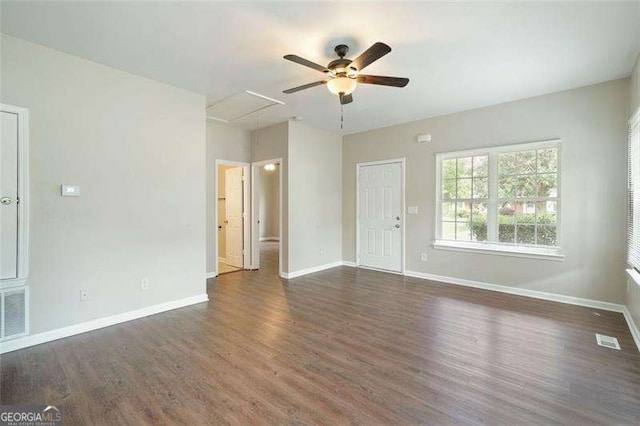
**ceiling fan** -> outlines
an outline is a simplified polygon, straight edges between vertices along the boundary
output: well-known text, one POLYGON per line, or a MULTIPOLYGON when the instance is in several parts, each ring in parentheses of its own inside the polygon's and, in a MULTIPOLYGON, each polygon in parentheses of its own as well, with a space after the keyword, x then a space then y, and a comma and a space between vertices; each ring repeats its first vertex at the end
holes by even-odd
POLYGON ((341 105, 345 105, 353 101, 352 93, 355 89, 358 83, 400 87, 406 86, 410 82, 408 78, 369 75, 359 74, 363 69, 390 52, 392 48, 381 42, 377 42, 353 60, 344 58, 348 52, 349 46, 342 44, 338 45, 333 49, 339 58, 332 61, 325 67, 296 55, 290 54, 283 57, 288 60, 324 73, 329 77, 325 79, 282 91, 287 94, 326 84, 330 92, 339 96, 341 105))

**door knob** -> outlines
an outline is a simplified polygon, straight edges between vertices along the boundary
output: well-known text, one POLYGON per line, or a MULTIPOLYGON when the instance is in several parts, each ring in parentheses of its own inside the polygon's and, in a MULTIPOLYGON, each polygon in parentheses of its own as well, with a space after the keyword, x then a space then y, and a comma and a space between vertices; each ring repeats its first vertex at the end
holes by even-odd
POLYGON ((4 205, 8 205, 12 203, 12 199, 9 197, 3 197, 1 198, 0 199, 0 203, 2 203, 4 205))
POLYGON ((397 220, 399 221, 401 219, 400 216, 397 216, 396 219, 397 220))
POLYGON ((400 224, 396 224, 395 227, 396 228, 400 228, 400 224))

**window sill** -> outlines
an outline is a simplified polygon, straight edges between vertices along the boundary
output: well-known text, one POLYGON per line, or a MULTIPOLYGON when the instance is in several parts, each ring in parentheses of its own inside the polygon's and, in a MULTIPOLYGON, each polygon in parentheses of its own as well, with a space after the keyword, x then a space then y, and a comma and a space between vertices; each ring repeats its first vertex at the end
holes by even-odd
POLYGON ((557 249, 552 249, 510 246, 505 246, 497 244, 451 241, 444 241, 440 240, 433 243, 433 249, 469 252, 507 256, 558 261, 565 261, 565 256, 557 249))
POLYGON ((640 286, 640 273, 639 273, 634 269, 632 268, 628 268, 630 269, 626 269, 627 275, 628 275, 630 279, 634 281, 636 285, 640 286))

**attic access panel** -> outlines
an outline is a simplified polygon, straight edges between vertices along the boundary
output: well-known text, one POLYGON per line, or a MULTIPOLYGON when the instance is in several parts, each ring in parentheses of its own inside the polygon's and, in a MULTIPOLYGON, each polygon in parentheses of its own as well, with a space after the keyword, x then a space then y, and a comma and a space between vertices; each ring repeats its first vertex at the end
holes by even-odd
POLYGON ((284 102, 250 91, 246 91, 235 94, 209 105, 206 110, 207 118, 228 123, 242 118, 254 113, 276 105, 284 105, 284 102))

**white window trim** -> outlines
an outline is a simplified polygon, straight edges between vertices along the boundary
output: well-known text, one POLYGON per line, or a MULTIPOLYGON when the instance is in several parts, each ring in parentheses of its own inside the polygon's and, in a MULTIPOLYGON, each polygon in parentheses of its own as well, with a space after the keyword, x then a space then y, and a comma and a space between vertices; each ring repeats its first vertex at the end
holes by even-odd
MULTIPOLYGON (((561 181, 561 164, 562 160, 560 139, 498 146, 471 150, 455 151, 436 154, 436 191, 435 240, 432 245, 434 249, 474 252, 499 255, 563 261, 565 257, 562 251, 562 224, 561 215, 562 211, 561 202, 562 198, 561 181), (557 247, 531 246, 491 242, 481 242, 446 240, 441 239, 442 232, 441 207, 441 173, 442 161, 446 159, 470 156, 489 155, 489 196, 487 200, 488 208, 488 235, 495 235, 496 231, 495 215, 491 214, 497 207, 497 181, 498 177, 497 162, 497 155, 501 153, 524 150, 536 150, 546 148, 557 148, 558 152, 557 187, 557 222, 556 226, 557 238, 557 247)), ((523 198, 522 201, 531 201, 533 198, 523 198)))

